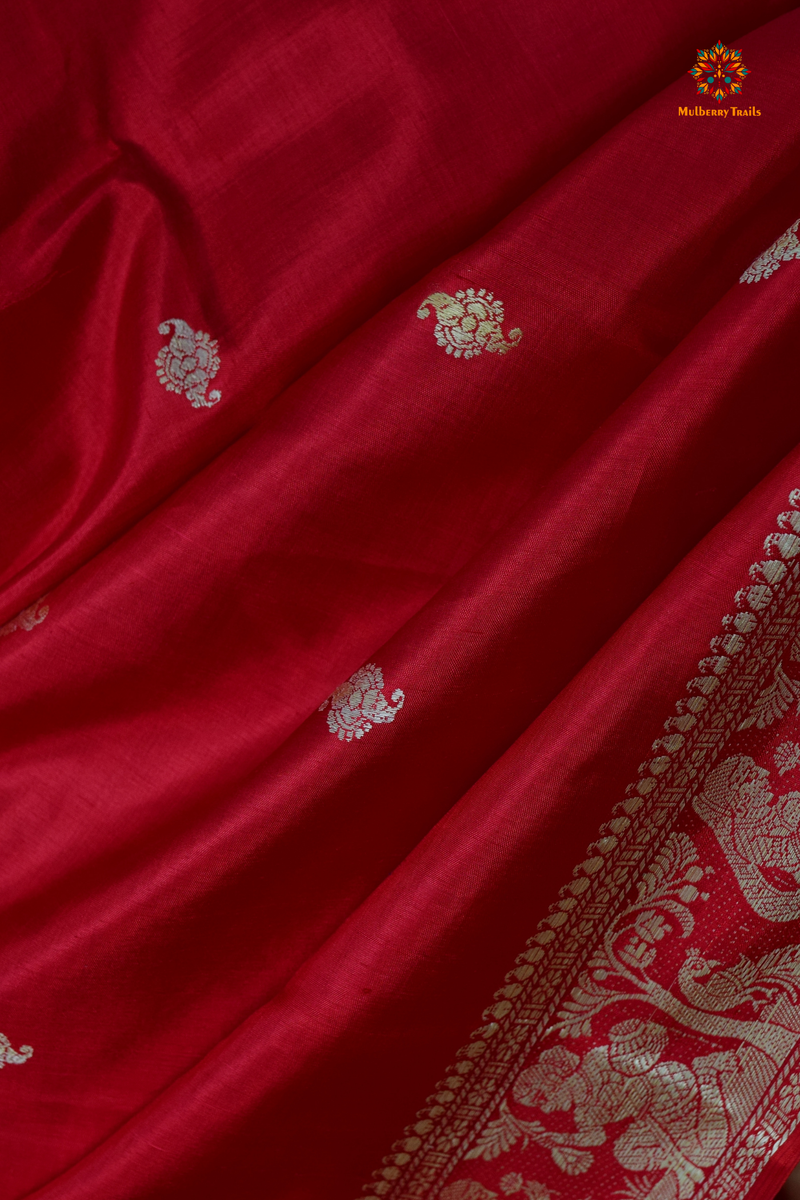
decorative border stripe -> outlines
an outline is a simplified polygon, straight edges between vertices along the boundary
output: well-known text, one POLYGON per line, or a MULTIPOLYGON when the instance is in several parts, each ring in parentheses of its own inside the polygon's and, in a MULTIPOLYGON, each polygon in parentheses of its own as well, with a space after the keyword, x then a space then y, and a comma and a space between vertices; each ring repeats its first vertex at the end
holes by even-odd
MULTIPOLYGON (((750 699, 762 689, 774 671, 790 638, 796 634, 800 609, 800 488, 789 493, 790 510, 778 514, 776 531, 764 539, 765 558, 750 567, 749 582, 735 594, 736 611, 722 618, 722 632, 710 641, 711 654, 700 660, 698 671, 652 746, 653 755, 640 765, 638 779, 631 784, 579 864, 520 955, 467 1044, 458 1051, 455 1062, 364 1189, 369 1200, 434 1200, 451 1172, 475 1140, 535 1042, 544 1033, 595 944, 599 930, 625 905, 625 894, 655 843, 664 839, 680 815, 699 779, 710 769, 743 719, 750 699)), ((724 1200, 746 1187, 797 1125, 798 1113, 780 1107, 783 1090, 800 1063, 800 1048, 789 1058, 748 1122, 709 1175, 702 1189, 703 1200, 724 1200)))

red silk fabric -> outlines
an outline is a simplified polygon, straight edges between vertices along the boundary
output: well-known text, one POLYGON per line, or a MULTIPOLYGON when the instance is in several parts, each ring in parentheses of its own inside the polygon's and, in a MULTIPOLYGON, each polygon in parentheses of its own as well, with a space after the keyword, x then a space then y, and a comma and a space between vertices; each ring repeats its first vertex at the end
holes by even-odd
MULTIPOLYGON (((3 1194, 14 1200, 196 1200, 207 1197, 352 1200, 378 1167, 378 1196, 399 1192, 407 1165, 391 1148, 476 1028, 494 992, 630 785, 741 591, 800 478, 797 360, 800 262, 787 259, 752 285, 739 277, 800 215, 800 16, 785 2, 617 3, 600 14, 580 3, 270 5, 19 3, 4 14, 0 309, 4 396, 0 737, 4 815, 0 1028, 11 1043, 1 1075, 3 1194), (696 49, 720 39, 741 48, 751 73, 742 95, 762 116, 713 120, 677 114, 699 102, 689 72, 696 49), (447 353, 445 305, 467 289, 504 309, 480 355, 447 353), (195 394, 178 373, 196 335, 195 394)), ((607 1135, 597 1177, 563 1172, 543 1146, 510 1147, 503 1162, 463 1158, 427 1189, 432 1200, 461 1179, 502 1195, 499 1179, 516 1175, 568 1200, 611 1200, 624 1184, 607 1135)), ((731 899, 726 925, 716 907, 702 953, 726 963, 800 942, 797 928, 760 926, 695 809, 684 816, 731 899)), ((792 1134, 763 1157, 746 1200, 770 1200, 800 1153, 792 1134)), ((797 736, 790 709, 735 751, 761 764, 797 736)), ((676 1199, 661 1161, 639 1171, 654 1200, 676 1199)), ((794 681, 788 626, 782 662, 794 681)))

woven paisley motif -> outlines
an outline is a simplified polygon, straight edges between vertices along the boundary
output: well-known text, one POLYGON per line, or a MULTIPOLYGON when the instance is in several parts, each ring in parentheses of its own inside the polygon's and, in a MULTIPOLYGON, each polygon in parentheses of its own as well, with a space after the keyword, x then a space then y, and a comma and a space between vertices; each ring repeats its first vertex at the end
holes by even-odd
POLYGON ((490 353, 505 354, 518 343, 523 333, 517 328, 510 330, 507 341, 503 333, 504 305, 484 289, 459 291, 454 296, 441 292, 431 294, 424 300, 417 313, 418 318, 425 319, 433 309, 437 317, 434 333, 437 344, 455 357, 468 359, 478 355, 484 350, 490 353))
POLYGON ((19 1051, 14 1050, 9 1039, 4 1034, 0 1033, 0 1070, 7 1064, 21 1065, 26 1062, 33 1054, 33 1048, 28 1045, 21 1045, 19 1051))
POLYGON ((341 740, 349 742, 354 738, 360 739, 376 724, 393 722, 397 713, 403 707, 405 696, 403 690, 397 689, 391 694, 392 705, 383 694, 384 680, 381 668, 369 662, 346 681, 338 686, 332 695, 321 704, 318 711, 323 711, 330 705, 327 717, 328 729, 341 740))
POLYGON ((221 392, 215 389, 206 396, 207 387, 219 370, 218 342, 202 331, 195 331, 181 319, 171 319, 159 324, 158 332, 166 337, 170 332, 170 327, 174 327, 174 332, 168 344, 162 347, 155 361, 159 380, 167 390, 186 395, 193 407, 211 407, 221 399, 221 392))
POLYGON ((43 600, 41 599, 22 611, 15 617, 0 628, 0 637, 5 637, 18 630, 30 632, 39 624, 44 621, 49 612, 49 606, 43 604, 43 600))

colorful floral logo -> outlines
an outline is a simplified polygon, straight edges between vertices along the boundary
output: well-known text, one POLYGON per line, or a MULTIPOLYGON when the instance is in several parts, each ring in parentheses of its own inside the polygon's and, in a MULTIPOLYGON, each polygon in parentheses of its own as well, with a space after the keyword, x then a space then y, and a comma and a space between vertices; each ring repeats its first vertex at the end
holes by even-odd
POLYGON ((688 73, 696 80, 698 94, 711 96, 719 103, 728 96, 741 94, 742 89, 742 81, 750 72, 742 62, 742 51, 731 49, 719 42, 711 48, 697 51, 697 62, 688 73))

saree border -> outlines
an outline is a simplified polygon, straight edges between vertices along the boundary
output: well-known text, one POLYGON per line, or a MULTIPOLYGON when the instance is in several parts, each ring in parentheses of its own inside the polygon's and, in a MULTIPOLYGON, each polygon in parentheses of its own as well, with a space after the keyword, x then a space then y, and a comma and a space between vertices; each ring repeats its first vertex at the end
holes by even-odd
MULTIPOLYGON (((457 1053, 453 1064, 363 1190, 369 1200, 433 1200, 480 1132, 536 1040, 545 1032, 558 1006, 590 954, 600 930, 620 906, 654 845, 671 831, 696 789, 735 731, 753 694, 764 686, 797 628, 800 605, 800 549, 800 489, 793 489, 787 498, 792 508, 777 515, 776 528, 762 543, 766 558, 750 565, 749 582, 735 593, 735 612, 722 617, 722 632, 710 640, 711 654, 699 660, 698 671, 652 745, 653 755, 639 766, 639 778, 631 783, 566 883, 483 1014, 483 1021, 457 1053)), ((800 1121, 800 1047, 798 1043, 740 1133, 707 1175, 696 1200, 724 1200, 749 1186, 800 1121), (787 1083, 797 1106, 782 1103, 787 1083)))

